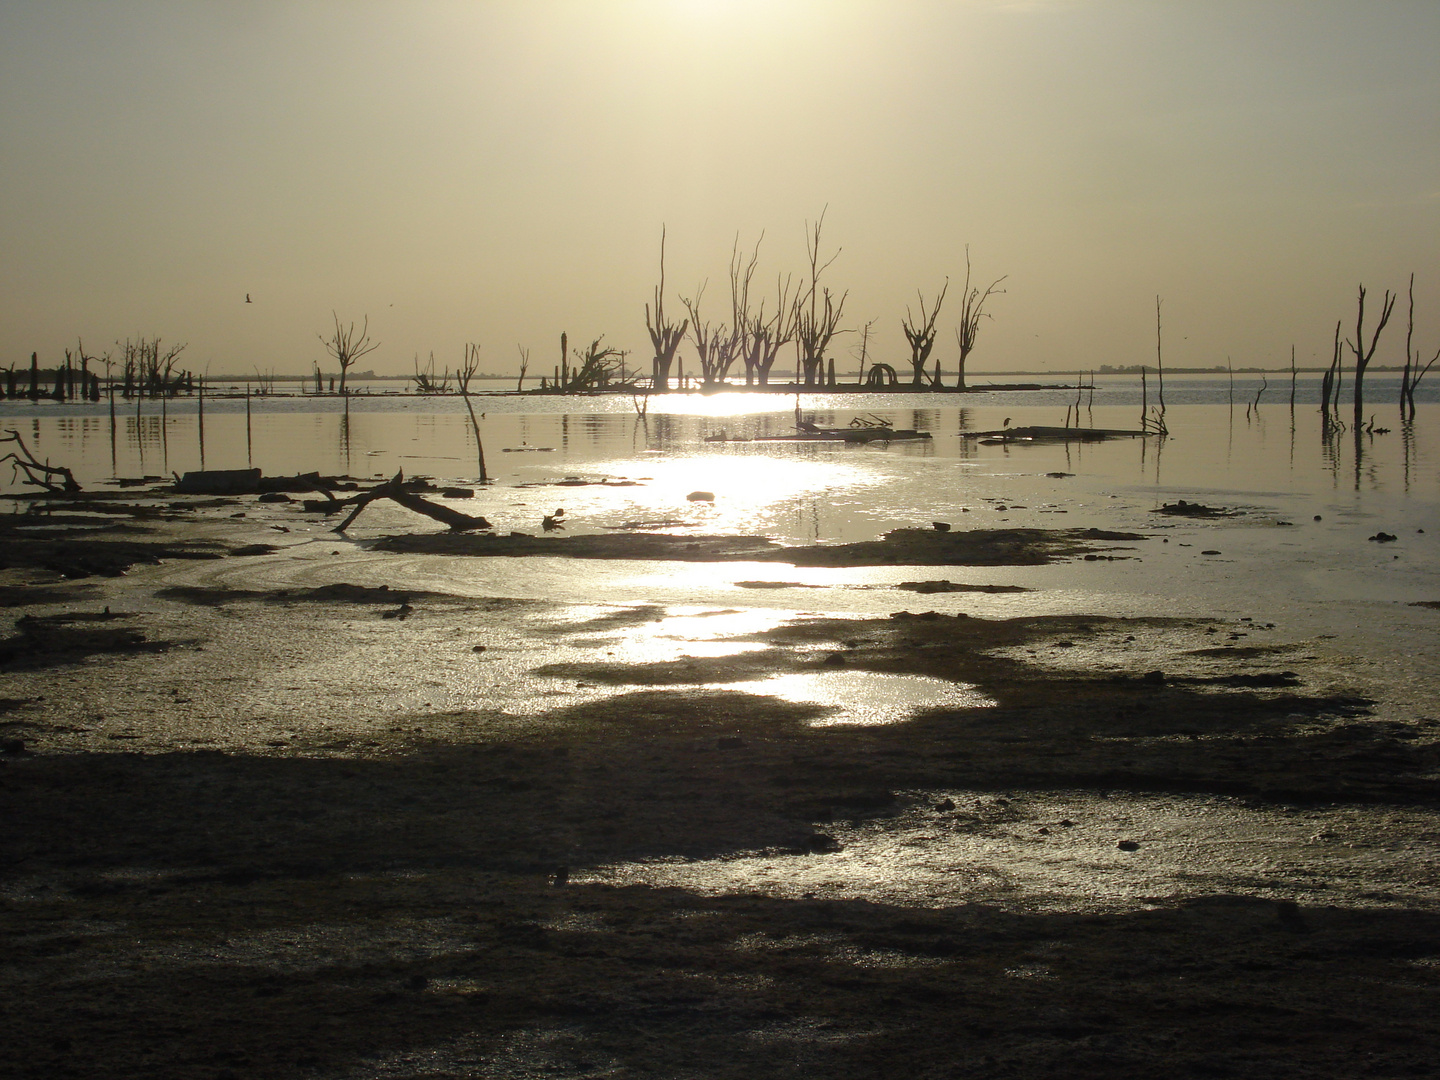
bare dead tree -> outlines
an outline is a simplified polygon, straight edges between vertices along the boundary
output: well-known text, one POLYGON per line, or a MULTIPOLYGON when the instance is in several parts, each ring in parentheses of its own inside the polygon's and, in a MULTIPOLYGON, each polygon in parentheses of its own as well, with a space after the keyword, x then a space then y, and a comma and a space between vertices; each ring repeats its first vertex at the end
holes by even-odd
MULTIPOLYGON (((751 350, 747 357, 747 365, 753 359, 756 382, 762 386, 768 385, 770 373, 782 348, 795 339, 800 319, 800 307, 798 295, 791 295, 792 282, 789 276, 782 278, 777 276, 776 297, 776 309, 769 319, 765 317, 763 304, 751 324, 751 350)), ((750 372, 747 367, 747 385, 750 372)))
POLYGON ((1407 401, 1410 395, 1410 385, 1412 373, 1412 355, 1414 320, 1414 274, 1412 273, 1409 280, 1408 297, 1408 313, 1404 363, 1402 371, 1402 378, 1399 395, 1400 414, 1402 422, 1407 419, 1407 401))
POLYGON ((1440 349, 1424 367, 1420 366, 1420 355, 1418 349, 1412 352, 1414 303, 1413 296, 1414 274, 1410 277, 1409 300, 1409 316, 1406 343, 1406 360, 1402 378, 1400 407, 1402 421, 1413 421, 1415 417, 1415 408, 1414 393, 1422 378, 1440 358, 1440 349))
POLYGON ((418 361, 418 352, 414 357, 414 374, 412 378, 417 392, 423 395, 431 395, 447 393, 449 384, 449 373, 447 367, 442 376, 436 377, 434 367, 434 355, 431 351, 426 367, 422 370, 418 361))
MULTIPOLYGON (((700 306, 705 286, 702 282, 694 299, 681 298, 690 316, 687 321, 700 363, 702 386, 713 388, 722 384, 740 349, 742 334, 737 327, 723 323, 714 326, 702 319, 700 306)), ((733 253, 732 255, 732 289, 736 286, 733 253)), ((732 295, 732 314, 736 307, 736 300, 732 295)))
POLYGON ((865 385, 865 370, 868 359, 868 340, 871 334, 875 319, 866 322, 861 329, 861 338, 859 346, 858 360, 859 368, 857 376, 857 385, 865 385))
POLYGON ((456 373, 457 386, 467 408, 477 444, 479 481, 484 483, 489 481, 478 420, 470 398, 469 384, 479 370, 480 358, 480 346, 476 343, 466 343, 464 349, 464 358, 456 373))
MULTIPOLYGON (((1408 404, 1408 419, 1412 422, 1415 418, 1415 409, 1414 392, 1423 378, 1431 369, 1440 358, 1440 348, 1436 353, 1423 367, 1418 367, 1413 375, 1409 385, 1408 404)), ((1419 355, 1417 351, 1417 365, 1419 355)))
POLYGON ((663 308, 663 297, 665 285, 665 250, 666 232, 662 225, 662 238, 660 256, 660 280, 655 290, 653 318, 650 305, 646 304, 646 324, 654 351, 652 371, 652 389, 668 391, 670 370, 677 350, 684 338, 688 320, 677 325, 666 319, 663 308))
POLYGON ((808 286, 801 294, 795 335, 804 382, 807 386, 814 385, 820 380, 828 347, 838 328, 849 290, 836 297, 827 286, 820 286, 820 277, 841 253, 841 248, 822 263, 820 254, 821 236, 827 206, 814 224, 806 222, 807 257, 810 271, 808 286))
POLYGON ((573 390, 583 390, 603 388, 617 371, 625 354, 622 350, 610 347, 602 347, 603 336, 596 338, 586 350, 575 349, 571 351, 578 365, 567 372, 568 379, 564 389, 573 390))
POLYGON ((981 318, 990 317, 983 309, 991 295, 1003 294, 1005 290, 998 288, 1009 276, 1003 276, 990 284, 983 292, 976 286, 971 286, 971 265, 968 244, 966 250, 966 277, 962 303, 960 323, 956 331, 957 343, 959 349, 957 390, 967 390, 965 370, 968 357, 974 349, 981 318))
POLYGON ((1335 406, 1338 406, 1338 388, 1337 381, 1340 375, 1341 347, 1341 322, 1337 321, 1334 333, 1331 363, 1322 377, 1321 392, 1322 433, 1328 434, 1331 428, 1340 422, 1332 418, 1332 397, 1335 406))
POLYGON ((1157 293, 1156 300, 1157 365, 1157 391, 1159 414, 1162 426, 1165 414, 1163 364, 1162 349, 1161 298, 1157 293))
POLYGON ((924 295, 917 290, 921 312, 921 320, 915 320, 908 306, 906 316, 902 321, 903 330, 912 351, 913 385, 919 388, 922 384, 924 368, 933 349, 936 335, 935 325, 948 288, 949 281, 948 276, 937 297, 933 309, 927 312, 924 295))
POLYGON ((339 391, 342 396, 346 394, 346 382, 348 370, 359 359, 379 347, 380 342, 372 342, 368 335, 368 314, 358 332, 352 323, 343 326, 333 310, 334 330, 329 338, 317 335, 331 357, 336 360, 340 368, 340 378, 339 391))
POLYGON ((1355 359, 1355 385, 1353 397, 1354 413, 1353 425, 1358 430, 1363 424, 1363 379, 1367 368, 1372 359, 1378 343, 1378 338, 1388 322, 1397 298, 1386 289, 1382 303, 1382 313, 1372 335, 1368 350, 1363 345, 1366 289, 1363 284, 1359 287, 1356 333, 1354 342, 1346 341, 1355 359))
POLYGON ((758 253, 763 236, 762 232, 748 259, 742 258, 738 243, 738 234, 733 246, 729 277, 732 309, 730 338, 725 369, 719 374, 721 383, 727 377, 729 366, 740 359, 746 370, 746 382, 750 384, 755 356, 753 318, 751 312, 750 289, 758 264, 758 253))
POLYGON ((529 350, 517 344, 521 359, 520 369, 517 384, 517 393, 523 392, 523 382, 527 372, 529 360, 529 350))

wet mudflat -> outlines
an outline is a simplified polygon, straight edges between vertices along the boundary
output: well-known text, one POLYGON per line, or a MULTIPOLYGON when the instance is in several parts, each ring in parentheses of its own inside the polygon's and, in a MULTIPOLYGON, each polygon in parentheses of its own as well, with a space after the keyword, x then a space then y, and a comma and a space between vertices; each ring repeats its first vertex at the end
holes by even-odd
MULTIPOLYGON (((986 562, 935 558, 952 580, 933 597, 895 585, 889 612, 835 614, 745 606, 553 601, 445 588, 445 554, 408 580, 398 554, 334 552, 322 542, 267 552, 258 507, 243 499, 193 522, 104 515, 12 524, 2 599, 17 621, 4 645, 0 846, 8 1068, 32 1077, 1154 1076, 1426 1076, 1440 1025, 1439 724, 1339 677, 1308 637, 1219 616, 967 615, 986 562)), ((1146 540, 1047 549, 1045 560, 1146 549, 1146 540)), ((900 578, 927 577, 912 546, 900 578)))

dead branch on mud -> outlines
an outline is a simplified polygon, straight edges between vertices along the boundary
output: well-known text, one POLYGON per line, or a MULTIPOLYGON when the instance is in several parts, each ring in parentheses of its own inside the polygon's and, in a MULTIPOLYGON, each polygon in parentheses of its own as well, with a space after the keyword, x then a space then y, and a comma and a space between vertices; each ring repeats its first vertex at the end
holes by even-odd
POLYGON ((342 534, 370 503, 381 498, 387 498, 412 511, 429 517, 446 525, 453 531, 466 531, 490 529, 491 525, 485 517, 468 515, 445 506, 428 502, 417 494, 404 488, 403 471, 399 471, 390 480, 351 500, 355 509, 332 531, 342 534))
POLYGON ((27 447, 17 430, 7 429, 4 436, 0 436, 0 442, 15 442, 19 452, 12 451, 0 458, 0 463, 11 460, 17 480, 22 470, 24 474, 23 482, 53 492, 77 493, 82 490, 81 486, 74 478, 70 469, 40 462, 27 447), (63 483, 56 484, 55 477, 62 477, 63 483))

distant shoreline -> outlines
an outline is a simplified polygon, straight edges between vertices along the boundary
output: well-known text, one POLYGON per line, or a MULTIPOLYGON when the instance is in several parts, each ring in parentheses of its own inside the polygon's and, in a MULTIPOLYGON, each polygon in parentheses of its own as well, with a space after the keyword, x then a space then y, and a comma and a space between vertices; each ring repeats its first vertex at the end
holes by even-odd
MULTIPOLYGON (((1228 370, 1223 367, 1165 367, 1165 375, 1290 375, 1290 367, 1276 368, 1247 367, 1228 370)), ((967 372, 967 379, 1026 376, 1059 379, 1075 373, 1077 369, 1045 370, 1017 370, 967 372)), ((362 373, 349 375, 347 382, 414 382, 414 375, 381 375, 362 373)), ((1086 376, 1139 376, 1142 368, 1137 365, 1132 367, 1089 370, 1080 368, 1086 376)), ((223 382, 258 382, 255 373, 247 374, 206 374, 203 380, 208 384, 223 382)), ((314 372, 307 374, 265 374, 262 379, 267 382, 314 382, 314 372)), ((477 382, 511 382, 519 379, 518 373, 508 374, 476 374, 471 378, 477 382)), ((1404 366, 1371 364, 1366 374, 1386 372, 1399 374, 1404 366)), ((1327 367, 1298 367, 1294 370, 1296 375, 1323 375, 1327 367)), ((836 374, 837 381, 857 380, 857 372, 836 374)), ((762 390, 768 387, 738 385, 730 388, 745 390, 762 390)), ((909 382, 899 382, 888 390, 911 388, 909 382)), ((1146 364, 1144 370, 1147 375, 1157 375, 1156 368, 1146 364)), ((793 388, 794 382, 769 383, 770 387, 784 386, 793 388)), ((945 372, 943 377, 954 380, 955 372, 945 372)), ((954 390, 953 385, 940 389, 954 390)))

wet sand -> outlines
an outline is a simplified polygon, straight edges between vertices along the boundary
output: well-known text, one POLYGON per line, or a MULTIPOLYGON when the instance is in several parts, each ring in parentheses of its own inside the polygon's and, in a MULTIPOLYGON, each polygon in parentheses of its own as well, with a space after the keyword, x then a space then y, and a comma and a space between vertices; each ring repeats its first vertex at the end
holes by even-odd
MULTIPOLYGON (((1440 967, 1436 719, 1376 715, 1380 702, 1315 665, 1309 642, 1234 620, 1060 615, 988 620, 926 611, 926 598, 897 587, 893 615, 844 617, 717 609, 667 636, 664 605, 577 605, 404 588, 375 563, 336 562, 333 580, 307 587, 268 587, 262 529, 216 504, 200 522, 153 499, 147 512, 10 522, 0 600, 19 621, 4 645, 3 745, 6 1061, 22 1077, 839 1077, 1416 1076, 1433 1069, 1440 967), (864 694, 878 681, 899 712, 864 694)), ((945 567, 954 590, 998 537, 975 532, 905 536, 853 556, 945 567)), ((1078 538, 1056 530, 1024 548, 1040 559, 1076 559, 1143 545, 1136 537, 1078 538)), ((627 558, 697 538, 603 537, 627 558)), ((433 532, 378 545, 450 544, 433 532)), ((719 538, 750 554, 755 539, 719 538)))

